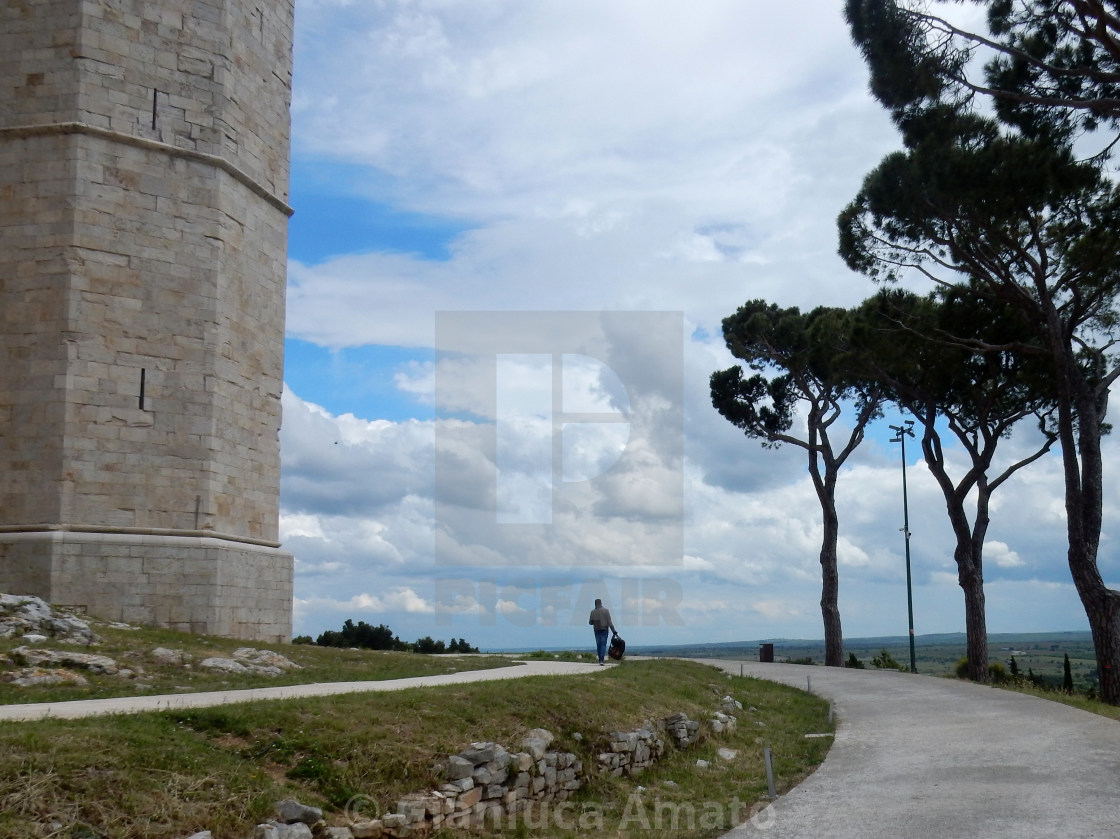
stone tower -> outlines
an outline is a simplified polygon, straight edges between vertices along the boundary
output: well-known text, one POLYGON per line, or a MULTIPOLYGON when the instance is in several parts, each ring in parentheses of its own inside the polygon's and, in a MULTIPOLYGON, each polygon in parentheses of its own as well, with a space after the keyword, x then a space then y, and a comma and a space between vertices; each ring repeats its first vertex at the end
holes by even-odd
POLYGON ((284 641, 291 633, 292 561, 278 540, 279 442, 285 290, 293 0, 0 0, 0 592, 34 594, 102 617, 257 640, 284 641))

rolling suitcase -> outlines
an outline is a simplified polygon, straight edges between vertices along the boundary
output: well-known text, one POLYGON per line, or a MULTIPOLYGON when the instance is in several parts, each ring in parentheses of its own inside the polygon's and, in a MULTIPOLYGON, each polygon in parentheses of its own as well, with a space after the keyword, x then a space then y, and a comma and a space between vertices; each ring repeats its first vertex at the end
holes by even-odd
POLYGON ((616 661, 621 661, 625 652, 626 642, 616 632, 611 641, 608 650, 608 657, 616 661))

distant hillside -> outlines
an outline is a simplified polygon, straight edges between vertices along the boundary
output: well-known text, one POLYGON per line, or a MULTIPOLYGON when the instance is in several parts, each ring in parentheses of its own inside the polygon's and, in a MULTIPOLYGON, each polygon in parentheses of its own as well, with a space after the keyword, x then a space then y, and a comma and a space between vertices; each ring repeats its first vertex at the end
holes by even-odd
MULTIPOLYGON (((635 655, 726 658, 731 657, 757 658, 759 646, 763 643, 773 643, 777 654, 788 656, 788 651, 796 651, 801 656, 815 657, 813 651, 823 659, 825 641, 818 639, 798 639, 768 638, 748 641, 717 642, 675 645, 631 645, 628 650, 635 655)), ((1028 648, 1038 645, 1048 647, 1053 644, 1091 644, 1091 635, 1088 631, 1078 632, 999 633, 988 634, 989 646, 993 651, 1000 647, 1028 648)), ((907 635, 844 638, 845 651, 849 651, 890 649, 909 647, 907 635)), ((963 652, 966 640, 965 633, 935 633, 915 636, 915 648, 959 646, 963 652)))
MULTIPOLYGON (((774 643, 776 654, 780 653, 784 657, 824 657, 824 642, 820 639, 763 638, 765 639, 722 642, 704 642, 674 645, 650 645, 628 644, 627 651, 630 655, 711 658, 757 658, 759 646, 763 643, 774 643), (796 651, 799 655, 793 656, 789 651, 796 651)), ((1061 632, 1063 631, 1030 633, 991 633, 988 637, 993 659, 1000 648, 1029 648, 1037 646, 1047 648, 1055 644, 1078 647, 1093 643, 1089 631, 1061 632)), ((907 635, 852 638, 844 638, 845 651, 874 650, 904 648, 908 650, 907 635)), ((915 636, 915 648, 959 646, 963 654, 966 639, 964 633, 933 633, 915 636)), ((486 650, 497 653, 524 653, 542 649, 535 647, 518 647, 486 650)), ((563 651, 569 647, 547 647, 545 651, 563 651)))
MULTIPOLYGON (((1060 682, 1065 655, 1069 655, 1075 684, 1083 688, 1096 681, 1096 663, 1091 634, 1084 632, 995 633, 989 635, 989 661, 1001 663, 1010 670, 1012 656, 1018 669, 1024 675, 1030 672, 1052 681, 1060 682)), ((824 663, 824 640, 790 639, 774 638, 765 640, 677 645, 634 645, 627 650, 635 655, 758 660, 759 644, 774 643, 775 661, 824 663)), ((965 653, 966 641, 964 633, 940 633, 915 636, 915 659, 917 672, 937 675, 950 674, 965 653)), ((898 662, 909 665, 910 655, 907 635, 844 639, 845 656, 853 654, 869 668, 871 658, 886 649, 898 662)))

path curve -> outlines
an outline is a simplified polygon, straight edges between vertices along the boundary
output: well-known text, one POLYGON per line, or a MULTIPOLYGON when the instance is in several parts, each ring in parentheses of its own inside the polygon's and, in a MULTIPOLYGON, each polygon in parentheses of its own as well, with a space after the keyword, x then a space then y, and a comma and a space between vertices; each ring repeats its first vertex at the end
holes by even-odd
POLYGON ((396 679, 321 683, 236 690, 96 699, 8 705, 0 705, 0 721, 30 721, 51 718, 77 718, 101 715, 200 708, 242 702, 395 690, 472 682, 508 679, 539 675, 564 675, 585 674, 605 671, 596 665, 556 661, 526 661, 507 667, 396 679))
POLYGON ((895 672, 709 660, 731 673, 748 675, 807 689, 833 702, 838 721, 834 745, 819 770, 765 811, 725 835, 725 839, 1005 839, 1110 839, 1120 836, 1120 722, 1035 697, 956 680, 895 672))

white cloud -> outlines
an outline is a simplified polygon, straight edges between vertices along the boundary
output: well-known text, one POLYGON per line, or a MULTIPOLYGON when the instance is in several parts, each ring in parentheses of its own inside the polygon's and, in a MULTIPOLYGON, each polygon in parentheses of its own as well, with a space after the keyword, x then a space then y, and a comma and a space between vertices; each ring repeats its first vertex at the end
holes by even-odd
POLYGON ((710 330, 750 293, 815 304, 826 287, 830 299, 853 302, 866 293, 866 282, 847 276, 834 252, 833 218, 856 191, 863 173, 896 143, 886 117, 865 92, 866 75, 833 2, 794 6, 745 4, 727 0, 695 9, 671 4, 562 2, 453 4, 396 2, 319 8, 300 22, 294 128, 296 153, 365 167, 349 171, 345 188, 409 210, 462 218, 474 226, 453 244, 451 260, 436 263, 397 254, 348 255, 316 267, 292 262, 290 332, 329 346, 364 344, 431 345, 431 311, 445 309, 680 309, 710 330))
POLYGON ((1012 550, 1006 543, 999 541, 990 541, 984 544, 985 556, 1001 568, 1014 568, 1023 566, 1025 564, 1023 560, 1016 551, 1012 550))
POLYGON ((618 2, 374 3, 314 9, 298 25, 295 115, 296 150, 365 163, 395 175, 404 199, 476 215, 550 213, 578 202, 597 207, 639 182, 650 195, 685 195, 708 204, 735 200, 736 183, 749 177, 761 192, 778 193, 801 173, 789 141, 803 143, 852 93, 869 118, 884 124, 885 118, 866 100, 863 67, 848 41, 837 5, 821 1, 794 9, 712 1, 700 9, 670 3, 618 2), (804 101, 818 102, 821 108, 802 108, 804 101))
POLYGON ((306 514, 281 515, 279 528, 281 540, 286 541, 293 538, 302 537, 317 539, 326 539, 319 520, 317 516, 306 514))
POLYGON ((411 587, 396 587, 381 594, 358 593, 345 600, 319 597, 296 599, 297 611, 305 611, 313 609, 333 612, 348 617, 354 617, 400 611, 404 612, 429 614, 434 612, 433 604, 421 597, 411 587))
MULTIPOLYGON (((685 345, 638 352, 638 335, 611 335, 614 355, 599 360, 631 390, 625 406, 618 385, 593 364, 575 365, 562 397, 580 410, 637 412, 649 419, 628 429, 625 444, 644 471, 621 471, 552 513, 562 538, 510 528, 496 544, 483 538, 477 513, 496 508, 493 408, 494 368, 469 356, 493 334, 457 334, 434 363, 411 363, 393 379, 400 391, 434 402, 455 419, 400 421, 333 413, 284 393, 282 535, 297 558, 297 631, 322 631, 348 616, 389 623, 402 637, 453 633, 490 646, 564 645, 586 641, 586 610, 595 596, 606 595, 635 630, 630 643, 820 636, 820 510, 801 449, 765 450, 718 415, 710 405, 708 375, 733 363, 720 338, 720 321, 751 297, 793 306, 851 305, 874 291, 836 257, 834 220, 872 166, 898 143, 887 117, 868 95, 865 70, 832 0, 789 3, 514 0, 300 1, 293 113, 295 169, 341 168, 334 189, 403 211, 454 219, 466 230, 451 241, 446 260, 375 251, 356 240, 349 254, 315 265, 294 253, 289 272, 288 334, 331 348, 370 345, 433 348, 437 312, 683 312, 685 345), (684 369, 684 461, 666 456, 657 399, 672 352, 684 369), (650 568, 672 500, 664 491, 672 474, 682 476, 685 505, 682 565, 650 568), (648 525, 627 531, 587 525, 579 506, 648 525), (677 594, 683 627, 651 621, 677 594), (450 453, 436 474, 436 441, 450 453)), ((874 431, 844 471, 838 488, 842 615, 849 635, 904 632, 896 604, 905 602, 899 452, 874 431)), ((1064 560, 1060 462, 1054 453, 1010 480, 994 497, 987 546, 991 626, 1016 630, 1017 605, 1068 629, 1070 594, 1064 560)), ((914 449, 907 449, 911 549, 920 631, 954 631, 964 625, 944 501, 914 449)), ((569 449, 572 473, 602 470, 613 443, 593 430, 569 449)), ((527 366, 506 395, 527 405, 536 373, 527 366)), ((1120 579, 1120 560, 1107 530, 1102 545, 1102 571, 1120 579)), ((512 429, 525 450, 520 475, 534 476, 531 427, 512 429)), ((1110 472, 1108 522, 1116 521, 1120 479, 1110 472)), ((1025 434, 1003 443, 1006 458, 1030 448, 1025 434)))

